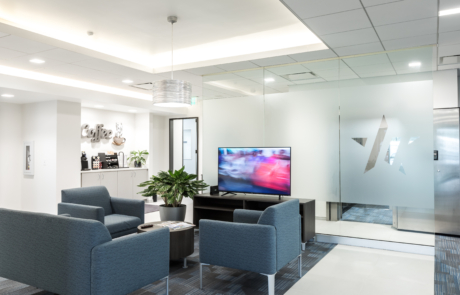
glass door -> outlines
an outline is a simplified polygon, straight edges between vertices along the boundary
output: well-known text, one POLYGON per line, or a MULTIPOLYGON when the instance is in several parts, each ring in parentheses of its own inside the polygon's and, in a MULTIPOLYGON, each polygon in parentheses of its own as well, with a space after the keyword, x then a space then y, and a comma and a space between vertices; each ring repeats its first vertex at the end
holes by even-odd
POLYGON ((169 158, 169 169, 173 171, 185 167, 185 171, 190 174, 194 174, 198 175, 198 118, 176 118, 170 119, 169 150, 170 154, 169 158))

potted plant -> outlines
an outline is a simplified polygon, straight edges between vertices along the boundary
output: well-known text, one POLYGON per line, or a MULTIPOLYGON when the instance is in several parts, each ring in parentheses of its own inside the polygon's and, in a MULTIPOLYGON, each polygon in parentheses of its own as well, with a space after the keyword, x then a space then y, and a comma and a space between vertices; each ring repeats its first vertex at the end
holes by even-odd
POLYGON ((130 164, 133 160, 134 162, 134 167, 142 167, 142 164, 146 164, 146 156, 150 154, 145 150, 141 151, 140 150, 138 151, 131 151, 130 154, 131 156, 127 158, 127 159, 130 164))
POLYGON ((146 189, 139 193, 146 197, 157 195, 161 197, 165 204, 160 205, 160 219, 163 221, 185 221, 186 205, 181 204, 184 197, 193 199, 200 189, 202 190, 209 186, 202 180, 196 180, 198 175, 190 174, 184 171, 184 166, 180 170, 164 172, 166 171, 159 172, 157 176, 153 175, 151 179, 138 185, 140 187, 146 187, 146 189))

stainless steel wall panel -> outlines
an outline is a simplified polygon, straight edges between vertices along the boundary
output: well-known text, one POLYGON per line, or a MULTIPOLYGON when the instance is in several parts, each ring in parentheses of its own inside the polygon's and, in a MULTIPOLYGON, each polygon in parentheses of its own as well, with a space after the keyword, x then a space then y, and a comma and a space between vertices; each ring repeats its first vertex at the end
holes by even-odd
POLYGON ((434 162, 434 179, 435 201, 435 232, 454 235, 460 235, 460 165, 459 140, 460 136, 459 131, 459 108, 453 108, 451 109, 435 109, 433 118, 434 130, 434 150, 438 150, 438 160, 434 162))

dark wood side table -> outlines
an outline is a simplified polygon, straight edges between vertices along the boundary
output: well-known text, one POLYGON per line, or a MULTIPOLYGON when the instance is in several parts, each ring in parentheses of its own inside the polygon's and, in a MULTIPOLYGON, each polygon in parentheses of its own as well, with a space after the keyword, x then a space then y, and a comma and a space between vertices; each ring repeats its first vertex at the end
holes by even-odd
MULTIPOLYGON (((193 225, 192 227, 179 229, 170 229, 170 260, 178 260, 183 259, 184 264, 184 268, 187 268, 187 256, 193 254, 194 250, 194 231, 195 225, 185 222, 186 223, 193 225)), ((138 233, 142 233, 158 229, 164 227, 159 224, 164 223, 161 221, 156 222, 146 223, 138 226, 138 233), (153 227, 141 228, 146 225, 153 225, 153 227)), ((173 223, 180 223, 180 221, 177 221, 173 223)))

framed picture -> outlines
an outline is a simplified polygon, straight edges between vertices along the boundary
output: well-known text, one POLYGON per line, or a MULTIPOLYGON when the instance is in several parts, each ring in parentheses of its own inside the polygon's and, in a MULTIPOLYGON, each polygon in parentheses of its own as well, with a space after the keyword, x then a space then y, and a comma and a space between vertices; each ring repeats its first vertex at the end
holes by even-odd
POLYGON ((23 160, 24 175, 34 175, 34 143, 33 141, 31 142, 24 142, 23 156, 24 162, 23 160))

